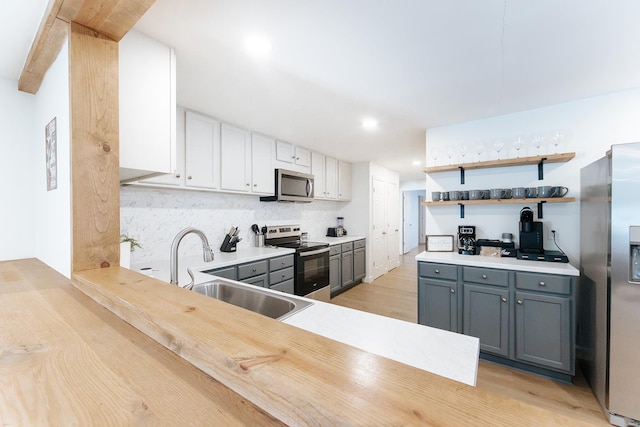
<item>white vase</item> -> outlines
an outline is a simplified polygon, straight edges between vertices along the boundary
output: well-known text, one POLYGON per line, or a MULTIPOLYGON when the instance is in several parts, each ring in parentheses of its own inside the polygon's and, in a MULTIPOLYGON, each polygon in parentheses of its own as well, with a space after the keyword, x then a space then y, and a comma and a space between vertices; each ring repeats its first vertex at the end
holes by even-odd
POLYGON ((130 242, 121 242, 120 245, 120 266, 128 269, 130 268, 131 252, 131 246, 130 242))

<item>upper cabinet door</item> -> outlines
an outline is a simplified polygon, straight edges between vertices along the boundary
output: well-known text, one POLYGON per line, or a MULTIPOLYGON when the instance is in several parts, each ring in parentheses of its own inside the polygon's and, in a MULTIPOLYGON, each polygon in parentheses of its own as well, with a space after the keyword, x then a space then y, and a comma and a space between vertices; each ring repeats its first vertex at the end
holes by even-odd
POLYGON ((274 164, 275 139, 257 134, 251 134, 251 159, 252 185, 251 192, 259 194, 266 194, 270 195, 274 194, 275 185, 274 164))
POLYGON ((185 144, 186 149, 185 156, 185 168, 186 176, 185 185, 188 187, 212 189, 220 189, 220 139, 221 125, 219 121, 193 112, 186 111, 185 144))
POLYGON ((276 159, 282 162, 294 164, 295 162, 295 147, 291 144, 281 141, 277 141, 276 146, 276 159))
POLYGON ((351 196, 352 192, 351 189, 352 185, 351 174, 351 163, 339 161, 338 172, 338 200, 351 200, 351 196))
POLYGON ((325 185, 326 197, 329 199, 336 199, 338 190, 338 164, 336 158, 326 157, 325 178, 325 185))
POLYGON ((119 97, 120 181, 128 181, 161 173, 176 173, 176 111, 175 92, 176 88, 175 55, 171 48, 141 33, 131 30, 119 43, 119 97))
POLYGON ((222 123, 221 128, 221 189, 225 190, 241 192, 251 192, 251 144, 250 133, 245 130, 226 123, 222 123))
POLYGON ((300 147, 295 146, 295 164, 304 167, 309 168, 311 165, 311 152, 307 149, 300 147))
POLYGON ((328 196, 326 195, 325 182, 325 155, 315 152, 311 153, 311 174, 314 175, 314 183, 315 187, 314 192, 314 198, 319 199, 324 199, 328 196))

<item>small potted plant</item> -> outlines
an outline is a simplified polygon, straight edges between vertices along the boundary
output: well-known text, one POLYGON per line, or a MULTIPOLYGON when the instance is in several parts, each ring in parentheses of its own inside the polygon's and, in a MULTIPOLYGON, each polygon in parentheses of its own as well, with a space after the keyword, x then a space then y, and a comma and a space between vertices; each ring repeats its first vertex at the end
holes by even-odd
POLYGON ((131 254, 135 249, 137 247, 142 248, 139 242, 134 238, 130 237, 125 234, 121 234, 120 247, 120 266, 127 268, 130 268, 130 264, 131 254))

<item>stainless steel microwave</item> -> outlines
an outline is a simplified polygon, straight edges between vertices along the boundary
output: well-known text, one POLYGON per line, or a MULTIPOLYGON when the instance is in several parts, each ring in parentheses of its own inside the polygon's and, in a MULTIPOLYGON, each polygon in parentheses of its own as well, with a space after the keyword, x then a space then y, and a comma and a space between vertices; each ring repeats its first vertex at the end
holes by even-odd
POLYGON ((275 190, 273 196, 266 196, 260 197, 260 201, 272 201, 295 202, 311 202, 314 197, 314 175, 282 169, 275 169, 275 190))

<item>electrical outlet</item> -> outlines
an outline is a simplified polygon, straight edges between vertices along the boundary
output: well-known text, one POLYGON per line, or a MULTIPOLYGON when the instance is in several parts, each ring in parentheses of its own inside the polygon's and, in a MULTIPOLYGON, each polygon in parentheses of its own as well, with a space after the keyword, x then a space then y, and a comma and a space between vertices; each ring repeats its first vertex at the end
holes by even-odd
POLYGON ((550 225, 547 229, 547 239, 553 241, 555 237, 555 240, 558 241, 559 239, 559 237, 558 230, 555 229, 551 226, 550 225))

